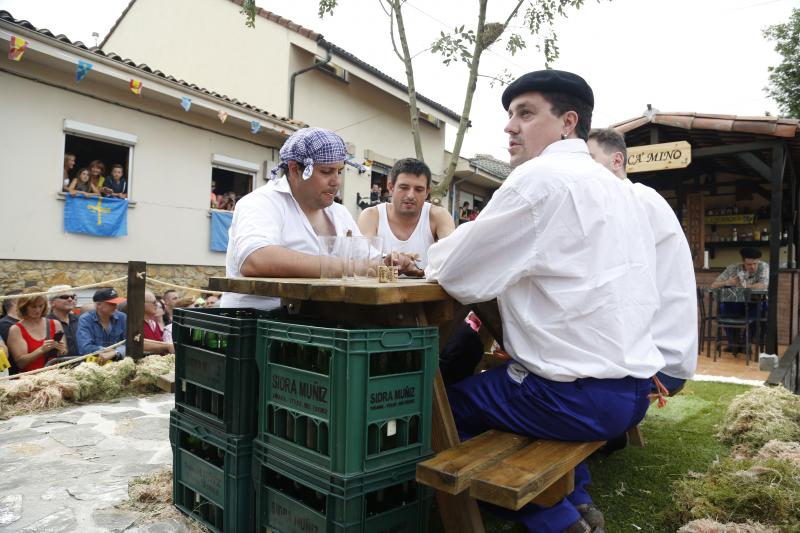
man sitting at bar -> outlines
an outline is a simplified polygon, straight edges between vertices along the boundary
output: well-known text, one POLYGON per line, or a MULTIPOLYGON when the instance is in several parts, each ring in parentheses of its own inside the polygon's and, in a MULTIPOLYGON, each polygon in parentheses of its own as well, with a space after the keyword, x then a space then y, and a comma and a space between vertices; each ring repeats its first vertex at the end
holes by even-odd
MULTIPOLYGON (((592 90, 583 78, 565 71, 545 70, 524 74, 505 89, 501 101, 509 116, 505 131, 508 136, 512 172, 473 222, 460 225, 451 235, 430 247, 427 274, 463 305, 496 299, 501 313, 505 351, 513 358, 508 364, 467 378, 446 389, 460 437, 468 438, 494 428, 537 438, 570 441, 597 441, 616 437, 643 419, 649 405, 650 379, 665 363, 649 332, 659 302, 654 269, 655 242, 646 215, 629 183, 616 179, 592 160, 586 145, 594 102, 592 90)), ((550 508, 529 503, 516 512, 496 509, 536 533, 565 533, 603 532, 604 518, 593 506, 586 488, 590 477, 585 462, 575 468, 574 492, 550 508)))
MULTIPOLYGON (((640 183, 632 184, 634 192, 647 213, 656 244, 656 280, 660 298, 660 305, 651 327, 654 341, 665 360, 666 366, 656 374, 657 379, 664 385, 671 396, 683 389, 686 380, 692 377, 696 368, 698 352, 697 323, 697 300, 696 283, 691 252, 681 225, 667 201, 655 190, 640 183)), ((610 128, 591 132, 587 144, 593 159, 608 169, 618 178, 629 182, 626 171, 627 152, 624 135, 610 128)), ((658 392, 655 379, 651 387, 653 394, 658 392)), ((626 442, 627 433, 622 435, 621 448, 626 442)))
MULTIPOLYGON (((744 247, 739 251, 743 262, 730 264, 717 278, 712 284, 711 288, 737 287, 766 290, 769 283, 769 264, 760 260, 762 254, 758 248, 750 247, 744 247)), ((745 316, 745 305, 748 305, 748 315, 755 316, 758 310, 759 302, 722 302, 720 306, 720 313, 726 316, 745 316)), ((728 344, 724 351, 735 352, 734 346, 742 346, 744 342, 737 342, 734 336, 735 330, 731 328, 725 328, 728 344)), ((762 317, 766 313, 768 305, 766 301, 760 302, 762 317)), ((750 333, 754 338, 757 324, 753 322, 750 333)))
MULTIPOLYGON (((342 137, 331 131, 318 128, 303 128, 290 136, 280 150, 281 164, 273 170, 270 182, 245 196, 236 204, 230 229, 226 260, 226 277, 291 277, 320 278, 321 268, 317 236, 345 235, 349 229, 353 235, 362 235, 348 210, 333 200, 341 185, 341 174, 348 156, 342 137)), ((279 306, 279 299, 227 292, 221 298, 219 307, 252 307, 270 310, 279 306)))

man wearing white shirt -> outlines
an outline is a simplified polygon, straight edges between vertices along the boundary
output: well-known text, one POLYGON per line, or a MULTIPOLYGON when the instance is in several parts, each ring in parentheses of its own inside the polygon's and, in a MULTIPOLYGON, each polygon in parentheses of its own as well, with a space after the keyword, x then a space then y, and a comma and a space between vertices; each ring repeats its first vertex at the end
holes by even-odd
MULTIPOLYGON (((341 176, 347 156, 344 142, 336 133, 319 128, 303 128, 287 139, 280 151, 281 164, 273 171, 273 180, 244 197, 236 204, 230 229, 226 261, 226 277, 319 277, 321 270, 317 237, 328 235, 345 235, 349 229, 353 235, 360 235, 357 225, 345 207, 333 201, 341 185, 341 176)), ((224 293, 220 301, 220 307, 252 307, 267 309, 278 307, 280 299, 233 293, 224 293)))
MULTIPOLYGON (((456 425, 462 437, 471 437, 493 428, 540 438, 573 441, 590 441, 611 439, 639 422, 647 411, 650 378, 665 365, 649 331, 659 300, 652 266, 656 247, 645 214, 630 185, 615 178, 591 159, 586 144, 594 101, 591 89, 581 77, 568 72, 548 70, 528 73, 506 87, 501 100, 510 117, 506 127, 513 171, 473 223, 461 224, 453 234, 430 247, 427 277, 438 281, 449 294, 465 304, 497 299, 501 315, 505 350, 513 358, 509 364, 465 379, 447 388, 456 425)), ((575 491, 552 508, 528 504, 508 517, 521 521, 530 532, 603 532, 603 515, 593 508, 586 487, 590 478, 584 463, 575 470, 575 491)))
MULTIPOLYGON (((655 375, 672 396, 682 389, 686 380, 692 377, 696 368, 698 352, 697 323, 697 297, 694 270, 690 249, 682 228, 673 210, 662 196, 651 188, 636 182, 633 188, 647 214, 655 240, 657 262, 654 266, 660 299, 660 306, 655 315, 651 329, 654 341, 665 360, 666 366, 655 375)), ((591 132, 587 144, 593 159, 608 169, 621 180, 628 181, 625 169, 627 154, 624 136, 610 128, 591 132)), ((654 381, 650 391, 656 393, 654 381)))

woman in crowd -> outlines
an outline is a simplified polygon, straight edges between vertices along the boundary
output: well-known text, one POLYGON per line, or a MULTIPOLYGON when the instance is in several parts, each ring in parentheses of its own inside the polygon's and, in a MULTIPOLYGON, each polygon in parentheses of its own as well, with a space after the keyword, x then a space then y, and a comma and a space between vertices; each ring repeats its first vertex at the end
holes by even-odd
POLYGON ((105 175, 105 165, 102 161, 98 160, 93 160, 88 167, 91 180, 93 184, 99 193, 100 189, 104 186, 105 180, 104 173, 105 175))
POLYGON ((88 168, 82 168, 78 171, 76 176, 69 185, 67 190, 72 197, 79 193, 86 197, 99 195, 99 191, 92 182, 90 178, 90 174, 88 168))
POLYGON ((18 299, 17 310, 21 320, 9 328, 8 346, 16 366, 22 373, 44 367, 48 360, 67 353, 67 346, 63 336, 62 326, 58 320, 43 318, 47 315, 48 307, 46 296, 40 295, 36 296, 23 296, 18 299))
POLYGON ((166 311, 166 307, 164 301, 160 297, 156 297, 156 305, 157 309, 156 313, 155 318, 158 324, 162 331, 165 329, 166 325, 164 318, 166 311))

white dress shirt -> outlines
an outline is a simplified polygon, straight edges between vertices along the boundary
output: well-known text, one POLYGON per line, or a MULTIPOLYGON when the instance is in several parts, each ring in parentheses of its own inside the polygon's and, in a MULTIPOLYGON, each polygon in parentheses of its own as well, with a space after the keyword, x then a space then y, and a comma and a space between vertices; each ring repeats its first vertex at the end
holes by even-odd
POLYGON ((429 248, 428 278, 438 281, 449 294, 466 304, 497 298, 503 323, 504 348, 525 369, 547 379, 564 382, 586 377, 602 378, 651 377, 665 365, 649 331, 659 302, 653 269, 655 250, 653 237, 643 209, 635 196, 632 184, 621 181, 591 159, 585 141, 572 139, 554 142, 541 155, 517 167, 496 192, 475 221, 459 225, 454 233, 429 248))
POLYGON ((647 215, 654 235, 656 247, 656 281, 660 298, 660 307, 656 312, 652 326, 653 339, 665 361, 664 373, 674 378, 687 379, 692 377, 696 368, 698 352, 696 283, 691 252, 682 228, 673 210, 662 196, 652 188, 636 183, 633 188, 647 215))
MULTIPOLYGON (((287 179, 283 177, 272 181, 250 193, 237 202, 229 232, 229 238, 226 259, 226 277, 241 277, 241 267, 247 257, 260 248, 276 245, 295 251, 315 256, 319 254, 317 235, 292 194, 287 179)), ((262 309, 271 309, 279 306, 279 299, 227 292, 223 294, 220 303, 220 307, 252 307, 262 309)), ((353 235, 361 235, 353 218, 344 206, 335 202, 323 211, 333 224, 337 235, 345 235, 347 230, 351 230, 353 235)))

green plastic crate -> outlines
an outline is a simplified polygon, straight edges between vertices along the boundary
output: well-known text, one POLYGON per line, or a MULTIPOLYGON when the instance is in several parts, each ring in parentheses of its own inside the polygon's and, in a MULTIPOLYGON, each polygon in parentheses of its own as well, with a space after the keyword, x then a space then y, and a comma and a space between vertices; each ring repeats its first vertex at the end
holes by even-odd
POLYGON ((207 528, 218 533, 236 533, 253 531, 252 512, 254 505, 254 496, 252 482, 252 438, 230 436, 209 427, 187 415, 172 409, 170 419, 170 441, 173 452, 173 502, 182 512, 199 521, 207 528))
POLYGON ((257 319, 265 317, 277 317, 279 313, 247 309, 210 308, 206 309, 179 309, 174 311, 173 333, 176 355, 176 389, 175 393, 176 407, 180 412, 189 414, 226 433, 240 435, 253 435, 257 427, 256 414, 258 391, 258 374, 255 360, 257 319))
POLYGON ((432 491, 427 487, 417 484, 415 480, 416 460, 359 476, 349 477, 337 476, 256 439, 253 448, 253 460, 256 495, 256 532, 308 533, 425 533, 428 529, 432 491))
POLYGON ((348 329, 289 323, 270 320, 258 320, 258 361, 261 377, 259 423, 259 438, 273 446, 284 450, 338 475, 357 475, 431 454, 431 421, 433 381, 438 361, 438 332, 437 328, 348 329))

